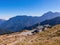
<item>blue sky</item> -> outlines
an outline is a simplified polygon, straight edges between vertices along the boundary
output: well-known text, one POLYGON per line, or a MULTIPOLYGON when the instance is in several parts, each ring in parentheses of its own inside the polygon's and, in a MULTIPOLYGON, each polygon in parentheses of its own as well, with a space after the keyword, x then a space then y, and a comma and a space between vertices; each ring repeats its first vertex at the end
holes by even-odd
POLYGON ((7 19, 14 16, 21 15, 35 16, 40 16, 45 13, 49 11, 58 12, 60 12, 60 0, 0 0, 0 18, 5 19, 7 19))

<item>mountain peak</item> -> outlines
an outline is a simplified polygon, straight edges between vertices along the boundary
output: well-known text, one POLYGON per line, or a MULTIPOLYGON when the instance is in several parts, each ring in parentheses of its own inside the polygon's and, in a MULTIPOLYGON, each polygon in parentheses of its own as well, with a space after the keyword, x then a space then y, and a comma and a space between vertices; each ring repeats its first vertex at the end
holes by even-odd
POLYGON ((54 13, 52 11, 48 11, 47 13, 54 13))
POLYGON ((46 12, 48 13, 44 13, 47 14, 53 14, 53 12, 51 11, 46 12))

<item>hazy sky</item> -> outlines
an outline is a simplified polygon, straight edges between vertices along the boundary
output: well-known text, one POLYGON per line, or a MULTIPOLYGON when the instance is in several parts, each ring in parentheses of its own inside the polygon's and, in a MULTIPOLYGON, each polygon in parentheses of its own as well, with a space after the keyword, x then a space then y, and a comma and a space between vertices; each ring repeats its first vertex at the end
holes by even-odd
POLYGON ((44 13, 50 11, 56 12, 60 12, 60 0, 0 0, 0 18, 6 19, 17 15, 22 15, 35 16, 40 16, 44 13))

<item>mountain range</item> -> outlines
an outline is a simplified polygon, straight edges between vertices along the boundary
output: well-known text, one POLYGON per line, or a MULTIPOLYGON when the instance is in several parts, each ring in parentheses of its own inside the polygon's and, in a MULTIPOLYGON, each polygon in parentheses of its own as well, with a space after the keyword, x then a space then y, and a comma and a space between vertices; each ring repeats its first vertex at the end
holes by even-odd
MULTIPOLYGON (((9 20, 5 20, 4 21, 2 20, 0 21, 0 34, 3 34, 4 33, 18 32, 18 31, 22 31, 22 29, 24 29, 24 27, 29 27, 38 23, 41 23, 42 25, 45 24, 46 21, 45 20, 49 20, 50 21, 49 23, 51 22, 53 24, 53 21, 55 23, 56 20, 55 19, 56 17, 59 17, 60 18, 59 16, 60 16, 60 13, 58 12, 53 13, 53 12, 50 11, 46 13, 39 17, 32 17, 32 16, 16 16, 9 19, 9 20), (52 19, 52 22, 50 21, 50 19, 52 19), (55 20, 55 21, 54 21, 55 20), (44 21, 45 21, 45 22, 44 21)), ((58 21, 57 21, 58 22, 58 21)), ((58 23, 57 23, 58 24, 58 23)))

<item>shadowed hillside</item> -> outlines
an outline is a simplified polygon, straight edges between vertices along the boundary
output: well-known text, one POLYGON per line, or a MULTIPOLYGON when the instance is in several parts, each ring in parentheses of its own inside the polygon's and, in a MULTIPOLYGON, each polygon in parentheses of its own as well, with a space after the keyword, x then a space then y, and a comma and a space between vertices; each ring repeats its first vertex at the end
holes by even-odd
POLYGON ((17 17, 13 17, 8 20, 2 24, 1 23, 0 30, 0 34, 9 33, 23 31, 21 30, 25 27, 28 27, 33 25, 39 22, 38 19, 40 18, 38 17, 26 16, 15 16, 17 17))
POLYGON ((32 26, 35 25, 35 24, 40 23, 42 22, 42 24, 46 24, 46 22, 52 25, 52 24, 55 25, 55 24, 60 24, 59 18, 55 20, 51 18, 60 17, 60 13, 59 12, 51 12, 50 10, 49 12, 43 14, 42 16, 39 17, 33 17, 33 16, 25 16, 25 15, 24 16, 15 16, 15 17, 12 17, 9 20, 6 20, 6 21, 0 21, 0 34, 6 34, 6 33, 19 32, 19 31, 22 31, 25 28, 29 29, 29 28, 31 29, 31 27, 35 28, 35 26, 32 26), (49 20, 50 21, 42 22, 42 21, 49 20), (51 21, 49 19, 52 19, 51 21), (3 24, 2 22, 4 22, 3 24), (57 22, 59 22, 57 23, 57 22), (54 23, 54 24, 53 24, 54 23))

